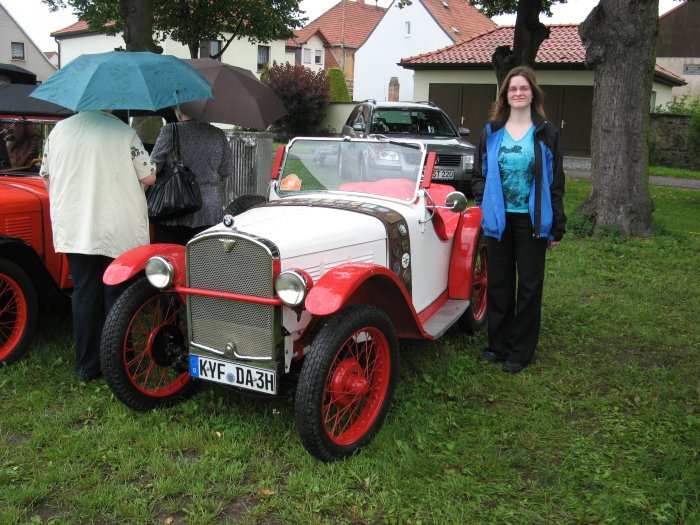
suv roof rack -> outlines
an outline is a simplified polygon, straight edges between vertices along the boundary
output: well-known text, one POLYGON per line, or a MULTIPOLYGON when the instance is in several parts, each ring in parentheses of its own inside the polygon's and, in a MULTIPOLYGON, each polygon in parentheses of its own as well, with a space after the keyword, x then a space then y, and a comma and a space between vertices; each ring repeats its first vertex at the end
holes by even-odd
POLYGON ((429 101, 418 101, 415 103, 421 104, 425 104, 434 107, 438 107, 433 102, 428 100, 429 101))
POLYGON ((366 99, 361 102, 367 102, 375 104, 377 103, 375 99, 366 99))

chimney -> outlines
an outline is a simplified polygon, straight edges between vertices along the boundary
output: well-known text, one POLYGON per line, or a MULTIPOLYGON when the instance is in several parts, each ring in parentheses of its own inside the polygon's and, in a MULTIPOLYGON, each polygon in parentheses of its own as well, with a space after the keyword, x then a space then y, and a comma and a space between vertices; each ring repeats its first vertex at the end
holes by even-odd
POLYGON ((397 77, 391 77, 388 88, 388 101, 399 101, 399 95, 400 87, 399 82, 397 77))

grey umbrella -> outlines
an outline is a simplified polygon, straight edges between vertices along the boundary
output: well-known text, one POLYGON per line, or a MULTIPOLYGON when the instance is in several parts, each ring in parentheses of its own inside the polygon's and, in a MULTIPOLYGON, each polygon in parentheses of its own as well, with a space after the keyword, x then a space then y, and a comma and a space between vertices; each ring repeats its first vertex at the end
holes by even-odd
POLYGON ((213 98, 189 102, 181 104, 182 111, 192 118, 202 121, 234 124, 244 127, 263 129, 287 113, 281 101, 274 91, 264 84, 252 73, 245 69, 227 64, 209 58, 185 60, 186 62, 201 74, 212 86, 213 98))

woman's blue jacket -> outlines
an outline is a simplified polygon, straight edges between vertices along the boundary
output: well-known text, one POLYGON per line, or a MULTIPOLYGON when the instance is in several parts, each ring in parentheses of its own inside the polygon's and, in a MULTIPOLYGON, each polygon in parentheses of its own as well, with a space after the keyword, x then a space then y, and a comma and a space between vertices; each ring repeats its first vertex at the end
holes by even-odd
MULTIPOLYGON (((533 227, 533 237, 544 237, 556 241, 560 240, 565 232, 566 220, 563 203, 565 180, 559 134, 559 130, 552 124, 533 111, 532 119, 535 126, 535 171, 529 198, 529 211, 533 227)), ((498 156, 505 128, 503 123, 490 122, 483 130, 477 150, 472 179, 472 192, 477 203, 482 209, 482 227, 485 235, 496 238, 500 240, 506 225, 506 214, 498 160, 498 156)))

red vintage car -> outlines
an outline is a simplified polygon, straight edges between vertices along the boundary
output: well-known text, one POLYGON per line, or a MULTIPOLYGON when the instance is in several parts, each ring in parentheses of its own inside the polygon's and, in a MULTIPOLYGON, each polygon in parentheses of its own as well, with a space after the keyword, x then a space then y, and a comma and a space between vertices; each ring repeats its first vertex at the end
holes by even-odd
POLYGON ((73 286, 65 256, 54 252, 48 200, 48 192, 38 174, 40 161, 40 148, 55 122, 72 114, 70 111, 55 105, 32 99, 27 96, 36 86, 27 85, 0 85, 0 363, 12 363, 26 353, 37 322, 39 307, 55 303, 58 298, 65 295, 73 286), (32 149, 19 144, 22 134, 33 136, 32 149))

